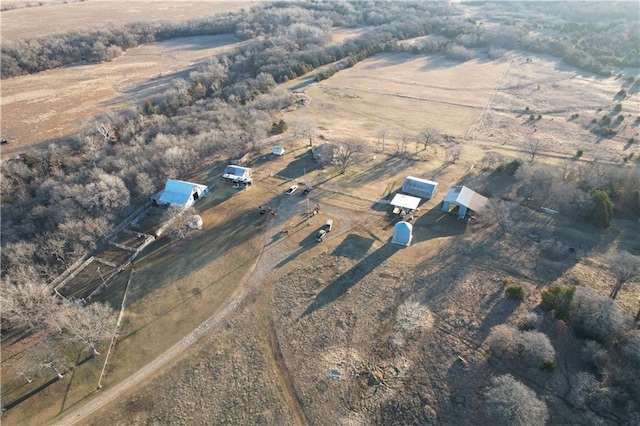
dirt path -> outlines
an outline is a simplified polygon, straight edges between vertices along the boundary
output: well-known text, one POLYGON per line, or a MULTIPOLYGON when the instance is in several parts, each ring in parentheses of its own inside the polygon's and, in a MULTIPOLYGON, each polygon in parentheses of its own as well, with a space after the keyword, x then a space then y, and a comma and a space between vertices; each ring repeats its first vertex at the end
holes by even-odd
MULTIPOLYGON (((190 333, 151 362, 139 370, 127 379, 104 391, 101 395, 74 411, 54 424, 58 425, 71 425, 78 424, 94 413, 138 386, 144 381, 152 377, 177 358, 201 338, 243 302, 245 298, 263 282, 261 273, 265 268, 260 266, 266 249, 264 247, 261 252, 256 258, 253 264, 245 274, 237 292, 215 313, 208 318, 190 333)), ((264 232, 265 240, 270 232, 264 232)), ((269 224, 270 231, 274 224, 269 224)))

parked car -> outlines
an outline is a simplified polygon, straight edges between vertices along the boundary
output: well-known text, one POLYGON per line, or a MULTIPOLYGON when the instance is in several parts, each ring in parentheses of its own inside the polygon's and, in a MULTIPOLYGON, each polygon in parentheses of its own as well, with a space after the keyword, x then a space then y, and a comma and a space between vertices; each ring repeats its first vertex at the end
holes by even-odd
POLYGON ((332 230, 333 221, 332 219, 328 219, 327 221, 318 232, 316 237, 316 241, 318 242, 322 242, 323 240, 325 235, 332 230))
POLYGON ((302 193, 303 196, 305 196, 309 194, 313 188, 314 187, 308 186, 310 187, 306 187, 302 193))
POLYGON ((285 193, 287 195, 291 195, 297 191, 298 187, 297 185, 293 185, 287 189, 285 193))

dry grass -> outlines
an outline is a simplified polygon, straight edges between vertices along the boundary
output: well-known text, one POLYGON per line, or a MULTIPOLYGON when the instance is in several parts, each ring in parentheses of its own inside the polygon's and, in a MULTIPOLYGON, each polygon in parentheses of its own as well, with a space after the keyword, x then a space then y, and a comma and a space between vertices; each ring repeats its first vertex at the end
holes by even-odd
POLYGON ((10 140, 10 144, 3 147, 2 156, 8 156, 23 152, 28 146, 41 143, 92 128, 89 124, 110 112, 136 108, 146 99, 160 94, 172 86, 176 78, 185 78, 211 55, 230 50, 237 44, 232 35, 221 35, 184 38, 146 45, 128 50, 124 55, 110 62, 61 68, 4 80, 1 87, 2 95, 2 136, 10 140))
POLYGON ((73 3, 65 3, 57 0, 47 1, 4 0, 3 7, 13 3, 19 5, 27 3, 44 3, 43 6, 17 9, 2 12, 2 29, 1 33, 3 41, 12 41, 72 31, 97 29, 103 27, 118 26, 133 22, 145 22, 168 21, 175 23, 205 17, 210 15, 252 7, 257 2, 253 0, 204 0, 200 1, 182 0, 95 0, 73 3))

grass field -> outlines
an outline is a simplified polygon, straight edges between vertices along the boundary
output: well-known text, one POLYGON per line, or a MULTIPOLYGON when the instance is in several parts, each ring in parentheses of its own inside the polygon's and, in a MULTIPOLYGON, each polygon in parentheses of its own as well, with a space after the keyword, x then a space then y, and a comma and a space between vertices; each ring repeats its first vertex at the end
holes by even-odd
POLYGON ((184 38, 146 45, 128 50, 124 55, 110 62, 95 64, 76 65, 3 80, 1 89, 2 95, 2 136, 10 140, 10 145, 3 146, 2 155, 8 156, 20 153, 27 147, 69 135, 92 127, 89 123, 96 121, 96 127, 100 117, 112 112, 134 109, 140 105, 144 100, 159 94, 171 87, 177 78, 186 78, 190 72, 212 55, 233 49, 238 44, 232 35, 221 35, 184 38))
MULTIPOLYGON (((201 1, 183 0, 95 0, 79 2, 70 2, 39 0, 43 5, 38 7, 18 8, 1 12, 0 17, 2 25, 1 33, 3 41, 13 41, 71 31, 88 30, 118 26, 133 22, 168 21, 174 23, 200 18, 220 13, 248 8, 257 3, 253 0, 205 0, 201 1)), ((26 3, 37 3, 21 0, 4 0, 3 6, 14 4, 21 6, 26 3)))

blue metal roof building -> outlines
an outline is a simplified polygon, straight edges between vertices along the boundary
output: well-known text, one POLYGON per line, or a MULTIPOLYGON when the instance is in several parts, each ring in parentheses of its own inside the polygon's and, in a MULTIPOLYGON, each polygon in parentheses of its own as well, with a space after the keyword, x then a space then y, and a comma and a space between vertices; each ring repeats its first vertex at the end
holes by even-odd
POLYGON ((175 205, 185 207, 190 207, 197 200, 208 192, 208 187, 204 185, 178 180, 168 179, 157 203, 175 205))

